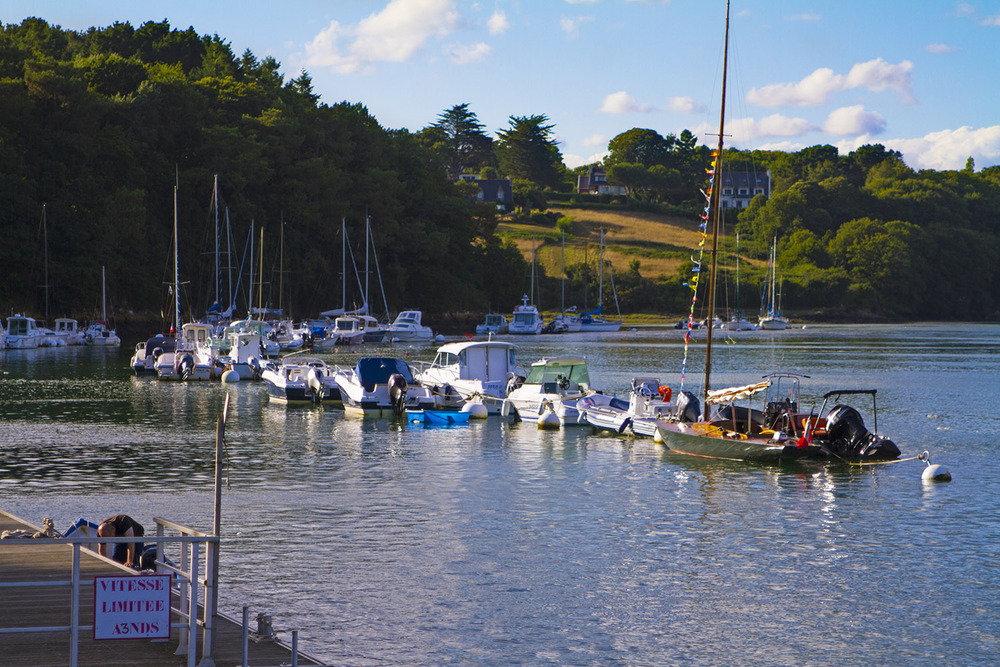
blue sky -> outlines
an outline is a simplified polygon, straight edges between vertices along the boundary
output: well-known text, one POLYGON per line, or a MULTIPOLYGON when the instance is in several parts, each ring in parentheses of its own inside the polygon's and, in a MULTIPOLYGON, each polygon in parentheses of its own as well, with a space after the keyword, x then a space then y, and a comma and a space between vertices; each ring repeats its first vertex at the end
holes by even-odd
MULTIPOLYGON (((81 0, 0 0, 0 21, 8 25, 34 15, 70 30, 167 19, 173 27, 222 36, 239 56, 245 49, 278 60, 287 79, 307 70, 323 103, 361 102, 384 127, 417 130, 434 123, 441 111, 466 102, 491 134, 509 126, 509 116, 548 115, 568 167, 600 160, 613 136, 638 126, 666 134, 691 129, 704 144, 714 144, 718 123, 725 2, 721 0, 246 0, 235 2, 176 0, 169 2, 81 0)), ((913 168, 962 169, 971 155, 978 169, 1000 163, 1000 0, 975 2, 946 0, 733 0, 726 144, 747 149, 795 150, 818 144, 835 144, 843 154, 865 143, 879 143, 901 152, 913 168)))

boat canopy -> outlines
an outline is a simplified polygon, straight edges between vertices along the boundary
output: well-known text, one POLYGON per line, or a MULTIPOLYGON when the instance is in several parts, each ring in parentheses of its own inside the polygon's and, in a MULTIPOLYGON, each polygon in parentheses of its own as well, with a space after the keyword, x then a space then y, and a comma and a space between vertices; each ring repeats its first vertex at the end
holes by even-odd
POLYGON ((771 384, 769 380, 766 381, 740 387, 733 387, 710 391, 705 403, 708 405, 723 403, 728 403, 733 401, 747 398, 767 389, 771 384))
POLYGON ((412 384, 414 380, 410 367, 405 361, 396 358, 374 357, 360 358, 356 365, 355 370, 359 383, 363 385, 367 391, 371 391, 375 385, 388 384, 389 377, 394 374, 400 374, 408 384, 412 384))

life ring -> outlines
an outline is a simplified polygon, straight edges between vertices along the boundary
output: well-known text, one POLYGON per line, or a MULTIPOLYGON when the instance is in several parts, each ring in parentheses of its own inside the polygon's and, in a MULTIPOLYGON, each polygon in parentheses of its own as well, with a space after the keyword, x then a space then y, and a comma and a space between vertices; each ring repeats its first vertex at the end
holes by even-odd
POLYGON ((671 388, 667 385, 660 385, 658 388, 658 392, 664 402, 669 402, 672 397, 672 392, 671 388))

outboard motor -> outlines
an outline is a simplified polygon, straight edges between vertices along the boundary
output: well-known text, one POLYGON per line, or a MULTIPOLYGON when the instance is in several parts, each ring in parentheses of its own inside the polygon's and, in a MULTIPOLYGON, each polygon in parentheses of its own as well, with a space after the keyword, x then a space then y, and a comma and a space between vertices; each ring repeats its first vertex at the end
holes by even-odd
POLYGON ((405 379, 402 375, 394 373, 388 377, 389 396, 392 407, 393 414, 397 416, 401 415, 405 412, 406 401, 407 383, 405 379))
POLYGON ((194 369, 195 363, 193 355, 189 353, 186 353, 182 355, 178 361, 177 373, 182 380, 187 381, 191 376, 194 369))
POLYGON ((830 448, 836 455, 862 459, 896 459, 900 454, 900 450, 891 440, 873 434, 868 431, 859 412, 851 406, 837 404, 826 416, 826 425, 830 448))
POLYGON ((317 404, 321 403, 324 393, 323 383, 319 375, 319 372, 314 368, 310 368, 307 374, 307 384, 311 396, 314 403, 317 404))
POLYGON ((506 392, 508 395, 513 391, 523 385, 525 379, 523 376, 519 376, 512 372, 510 372, 508 376, 508 382, 506 388, 506 392))
POLYGON ((675 416, 679 421, 686 422, 693 422, 697 421, 700 415, 700 401, 692 392, 684 390, 676 398, 676 405, 675 416))
POLYGON ((260 380, 263 369, 261 365, 260 359, 257 357, 250 357, 247 361, 252 377, 256 381, 260 380))

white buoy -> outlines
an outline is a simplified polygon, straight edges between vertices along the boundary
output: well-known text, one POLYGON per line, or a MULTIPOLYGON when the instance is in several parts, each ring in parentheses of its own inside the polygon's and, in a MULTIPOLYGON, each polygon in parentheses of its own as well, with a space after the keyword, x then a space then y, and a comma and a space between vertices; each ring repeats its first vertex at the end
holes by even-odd
POLYGON ((482 402, 475 401, 477 402, 467 402, 462 406, 461 411, 469 413, 471 419, 486 419, 488 416, 488 410, 482 402))
POLYGON ((656 428, 654 432, 653 438, 654 442, 662 444, 664 441, 663 437, 659 428, 656 428))
POLYGON ((940 464, 934 464, 926 467, 922 474, 922 480, 926 482, 946 482, 951 481, 952 477, 950 472, 940 464))
POLYGON ((229 369, 224 371, 221 377, 221 381, 225 383, 238 382, 242 379, 239 372, 234 369, 229 369))
POLYGON ((558 429, 560 426, 560 419, 554 412, 547 410, 539 416, 537 426, 540 429, 558 429))

